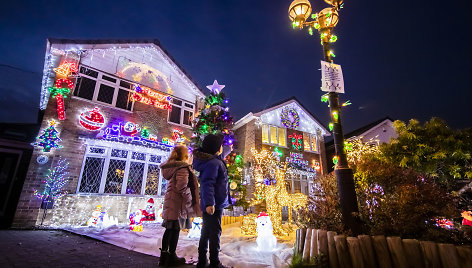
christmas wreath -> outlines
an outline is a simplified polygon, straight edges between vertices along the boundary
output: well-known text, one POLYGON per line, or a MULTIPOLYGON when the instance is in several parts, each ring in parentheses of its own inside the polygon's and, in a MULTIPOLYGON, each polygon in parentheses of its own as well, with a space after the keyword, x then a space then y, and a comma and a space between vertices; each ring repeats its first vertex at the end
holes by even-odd
POLYGON ((281 113, 281 121, 284 126, 288 128, 296 129, 299 125, 300 118, 297 112, 294 108, 288 107, 287 107, 283 109, 281 113))

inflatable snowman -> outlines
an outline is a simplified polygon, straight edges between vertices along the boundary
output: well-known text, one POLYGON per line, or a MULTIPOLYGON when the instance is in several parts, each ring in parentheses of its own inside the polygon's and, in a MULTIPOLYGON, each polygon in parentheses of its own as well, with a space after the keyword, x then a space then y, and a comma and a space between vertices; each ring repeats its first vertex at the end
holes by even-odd
POLYGON ((191 238, 200 238, 201 234, 202 225, 203 221, 201 217, 195 217, 193 220, 192 224, 192 228, 189 230, 188 237, 191 238))
POLYGON ((273 228, 272 223, 270 218, 265 212, 261 212, 255 221, 256 221, 257 226, 256 230, 258 235, 256 241, 258 248, 258 250, 263 251, 271 251, 275 249, 277 244, 277 240, 273 233, 273 228))
POLYGON ((147 202, 147 204, 145 209, 143 212, 143 221, 153 221, 156 219, 155 215, 155 211, 154 202, 153 198, 149 198, 147 202))

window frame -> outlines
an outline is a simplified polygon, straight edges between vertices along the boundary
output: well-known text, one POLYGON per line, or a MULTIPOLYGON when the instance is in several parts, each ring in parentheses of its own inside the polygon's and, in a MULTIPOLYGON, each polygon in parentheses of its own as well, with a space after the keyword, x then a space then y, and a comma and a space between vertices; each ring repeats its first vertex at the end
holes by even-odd
MULTIPOLYGON (((136 196, 144 196, 146 192, 147 179, 149 165, 155 165, 159 167, 166 161, 167 156, 161 153, 149 152, 145 151, 145 152, 139 150, 139 148, 125 148, 128 146, 115 146, 111 147, 100 145, 93 145, 87 144, 85 153, 84 154, 80 173, 76 190, 76 194, 100 194, 113 195, 136 196), (98 192, 94 193, 81 192, 80 189, 82 181, 82 178, 86 162, 88 157, 100 158, 105 159, 100 177, 100 183, 98 192), (107 179, 108 170, 110 166, 110 160, 120 160, 125 161, 125 168, 122 180, 121 190, 120 193, 106 193, 104 192, 107 179), (126 194, 128 180, 126 178, 129 176, 130 168, 132 162, 144 163, 143 174, 141 180, 141 189, 139 194, 126 194), (128 151, 126 158, 111 155, 113 149, 128 151), (145 160, 132 159, 133 152, 145 154, 145 160), (160 163, 151 161, 151 155, 161 156, 160 163), (91 148, 97 148, 104 149, 105 153, 97 153, 91 152, 91 148)), ((159 172, 159 178, 157 191, 156 195, 151 196, 162 196, 166 193, 161 193, 163 179, 162 172, 159 172)))
POLYGON ((128 112, 133 112, 134 108, 134 102, 129 98, 128 103, 131 102, 131 106, 129 110, 118 107, 116 105, 117 100, 120 89, 127 91, 131 94, 134 93, 132 89, 121 86, 120 82, 123 81, 132 84, 136 83, 119 78, 114 75, 103 72, 97 69, 93 68, 89 66, 80 64, 79 69, 78 76, 92 80, 96 81, 93 95, 91 100, 74 95, 77 90, 79 90, 79 84, 77 83, 74 88, 74 94, 72 94, 72 98, 77 98, 85 101, 97 103, 106 106, 128 112), (102 84, 106 86, 112 87, 114 90, 111 104, 104 102, 98 100, 98 96, 100 91, 100 86, 102 84), (80 72, 81 68, 89 69, 98 73, 97 77, 90 76, 85 73, 80 72), (103 78, 103 76, 110 77, 116 80, 115 82, 110 81, 103 78))
POLYGON ((303 134, 303 140, 304 144, 303 147, 304 151, 309 152, 315 153, 319 153, 319 149, 318 136, 315 134, 313 134, 305 132, 303 134), (309 150, 306 150, 305 139, 306 136, 308 136, 309 150), (316 148, 316 150, 313 150, 312 143, 313 138, 315 140, 316 148))
POLYGON ((169 120, 172 109, 168 111, 167 120, 168 123, 171 124, 187 128, 192 128, 192 124, 193 118, 195 114, 195 110, 196 104, 182 99, 173 97, 173 99, 175 99, 181 101, 181 104, 179 105, 171 102, 170 105, 173 107, 177 107, 181 109, 180 114, 180 118, 179 123, 172 122, 169 120), (185 111, 191 112, 192 114, 192 120, 190 120, 190 125, 183 124, 185 111), (187 105, 192 105, 193 108, 188 107, 187 105))
POLYGON ((282 128, 278 126, 274 125, 266 124, 262 124, 261 129, 261 138, 262 144, 264 144, 272 146, 276 146, 284 148, 288 148, 287 143, 287 130, 286 128, 282 128), (279 129, 283 129, 285 134, 285 145, 280 145, 279 140, 280 140, 279 135, 279 129), (271 133, 271 128, 275 128, 276 136, 276 143, 274 143, 272 142, 271 133), (268 139, 268 143, 263 140, 264 131, 263 129, 265 125, 267 127, 268 139))

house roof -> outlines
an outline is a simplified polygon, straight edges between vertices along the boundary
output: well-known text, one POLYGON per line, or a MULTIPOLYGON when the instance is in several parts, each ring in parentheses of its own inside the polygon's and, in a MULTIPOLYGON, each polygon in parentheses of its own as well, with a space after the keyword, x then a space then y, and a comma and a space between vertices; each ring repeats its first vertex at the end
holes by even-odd
MULTIPOLYGON (((352 137, 358 136, 366 132, 387 120, 388 120, 392 122, 394 121, 388 116, 385 117, 368 124, 364 126, 354 130, 346 134, 344 134, 344 138, 347 139, 351 138, 352 137)), ((334 143, 334 141, 332 140, 326 143, 326 145, 327 147, 333 145, 334 143)))
POLYGON ((202 88, 185 70, 182 65, 177 62, 175 58, 173 58, 169 52, 164 48, 158 39, 66 39, 52 38, 48 38, 48 42, 52 44, 65 44, 88 45, 110 45, 117 44, 128 45, 135 44, 133 45, 142 44, 150 44, 154 45, 162 50, 166 55, 182 72, 197 88, 200 92, 202 96, 204 96, 202 88))
POLYGON ((304 111, 306 113, 311 117, 311 119, 318 123, 323 129, 325 133, 329 136, 329 132, 324 124, 322 124, 320 120, 309 111, 295 96, 283 100, 273 104, 261 110, 253 112, 248 113, 235 123, 234 129, 238 128, 242 125, 250 121, 254 117, 258 117, 263 114, 269 112, 278 108, 294 102, 296 102, 304 111))

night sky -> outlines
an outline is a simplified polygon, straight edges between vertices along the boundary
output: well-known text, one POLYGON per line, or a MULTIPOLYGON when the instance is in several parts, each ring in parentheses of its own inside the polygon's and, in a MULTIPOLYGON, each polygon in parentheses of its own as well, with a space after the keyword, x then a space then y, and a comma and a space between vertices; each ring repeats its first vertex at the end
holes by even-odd
MULTIPOLYGON (((291 0, 212 0, 118 1, 3 1, 0 10, 0 122, 32 122, 36 118, 47 37, 77 39, 159 39, 164 47, 202 88, 216 80, 227 86, 224 90, 230 99, 231 110, 237 120, 251 111, 257 111, 294 95, 327 126, 329 119, 329 111, 326 104, 320 102, 320 62, 322 51, 318 35, 309 36, 306 30, 293 30, 287 14, 291 0)), ((340 21, 335 30, 339 40, 334 44, 335 62, 342 65, 347 93, 341 96, 341 100, 350 100, 354 104, 345 108, 343 122, 347 132, 386 116, 402 120, 417 119, 423 122, 434 116, 444 118, 452 128, 472 127, 471 110, 472 95, 470 37, 472 24, 469 19, 470 1, 347 1, 340 13, 340 21)), ((311 0, 313 9, 319 11, 328 5, 320 0, 311 0)))

